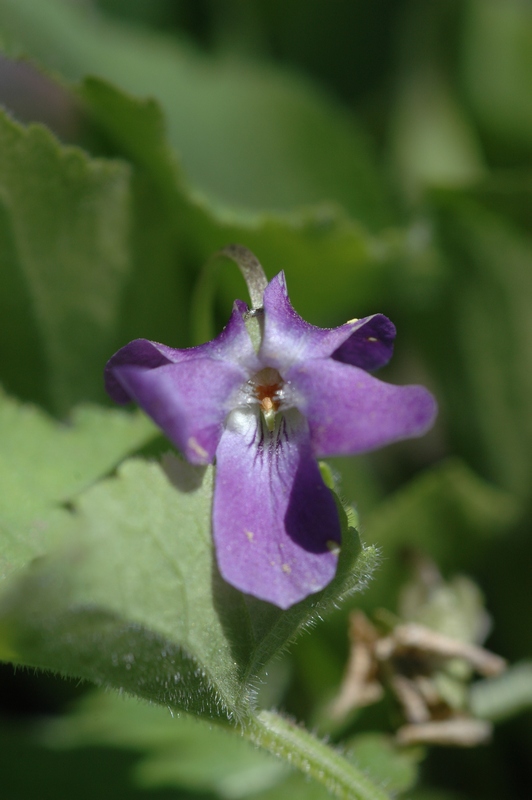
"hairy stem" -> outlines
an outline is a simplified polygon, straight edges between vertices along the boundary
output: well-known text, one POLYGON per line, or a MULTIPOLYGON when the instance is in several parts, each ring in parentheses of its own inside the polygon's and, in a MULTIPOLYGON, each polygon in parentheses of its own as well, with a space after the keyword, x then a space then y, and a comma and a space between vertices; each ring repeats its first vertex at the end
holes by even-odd
POLYGON ((341 754, 312 735, 303 728, 296 725, 275 712, 261 711, 258 715, 247 721, 242 734, 257 745, 287 762, 307 775, 325 786, 331 794, 343 800, 389 800, 389 795, 374 783, 341 754))

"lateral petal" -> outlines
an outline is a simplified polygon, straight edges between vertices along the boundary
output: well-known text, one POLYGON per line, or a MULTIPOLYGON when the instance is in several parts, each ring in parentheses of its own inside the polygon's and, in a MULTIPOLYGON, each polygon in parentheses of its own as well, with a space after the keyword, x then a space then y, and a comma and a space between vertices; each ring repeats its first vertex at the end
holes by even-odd
POLYGON ((235 301, 229 322, 216 338, 202 345, 184 349, 177 349, 146 339, 136 339, 118 350, 107 362, 104 375, 105 387, 112 399, 121 404, 128 403, 135 398, 127 392, 122 382, 117 379, 117 369, 124 367, 135 367, 151 370, 173 363, 179 363, 193 359, 202 359, 207 358, 234 363, 252 372, 260 369, 252 344, 245 326, 243 315, 249 309, 242 301, 235 301))
POLYGON ((212 461, 222 433, 224 420, 248 375, 239 365, 210 358, 194 358, 175 363, 167 363, 155 368, 128 365, 115 367, 113 371, 114 378, 128 397, 136 402, 155 422, 192 464, 206 464, 212 461))
POLYGON ((437 411, 436 401, 430 392, 420 385, 396 386, 380 381, 359 368, 328 359, 308 361, 291 369, 286 376, 297 402, 297 407, 307 417, 313 451, 319 457, 338 455, 356 454, 379 448, 399 440, 423 435, 433 424, 437 411))

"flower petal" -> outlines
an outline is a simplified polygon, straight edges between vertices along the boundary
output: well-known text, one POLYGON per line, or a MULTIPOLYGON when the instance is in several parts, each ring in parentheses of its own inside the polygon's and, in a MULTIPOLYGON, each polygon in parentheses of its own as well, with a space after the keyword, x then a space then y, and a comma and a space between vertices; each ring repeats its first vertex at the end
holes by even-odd
POLYGON ((107 363, 104 374, 105 390, 116 403, 125 404, 131 402, 133 398, 117 378, 117 372, 120 368, 133 366, 147 370, 153 370, 170 363, 178 362, 180 351, 161 344, 144 339, 136 339, 123 347, 112 356, 107 363))
POLYGON ((235 363, 245 368, 250 372, 258 371, 260 367, 245 325, 243 315, 249 309, 242 301, 236 301, 229 322, 216 338, 204 344, 186 349, 177 349, 155 342, 144 339, 134 340, 115 353, 107 363, 104 377, 106 390, 113 400, 123 405, 136 398, 129 394, 122 383, 117 378, 117 369, 126 366, 132 366, 150 370, 156 369, 167 364, 176 363, 201 358, 208 358, 235 363))
POLYGON ((290 383, 299 410, 307 417, 313 450, 318 457, 361 453, 378 448, 399 440, 423 435, 433 424, 437 411, 436 401, 430 392, 420 385, 396 386, 380 381, 361 369, 329 359, 308 361, 291 369, 285 377, 290 383))
POLYGON ((248 374, 238 365, 210 358, 195 358, 176 363, 166 363, 156 368, 127 365, 113 367, 114 379, 128 397, 136 402, 156 423, 192 464, 205 464, 212 461, 222 433, 224 420, 248 374))
POLYGON ((340 524, 333 496, 323 482, 317 465, 312 455, 306 422, 296 410, 277 416, 275 430, 269 433, 257 408, 237 408, 229 415, 216 455, 217 465, 213 512, 213 532, 219 568, 224 579, 240 590, 283 608, 287 608, 328 584, 335 574, 337 558, 328 545, 340 542, 340 524))
POLYGON ((342 345, 332 353, 332 358, 337 361, 361 368, 367 371, 373 371, 387 364, 393 354, 393 347, 396 334, 396 329, 393 323, 385 316, 380 313, 375 315, 359 320, 356 329, 342 345))
MULTIPOLYGON (((264 293, 264 334, 259 355, 264 363, 282 371, 299 361, 309 358, 327 358, 336 351, 357 331, 364 328, 370 318, 350 321, 339 327, 330 329, 314 326, 302 319, 293 308, 288 297, 284 274, 280 272, 268 285, 264 293)), ((376 336, 377 326, 375 326, 370 336, 376 336)))

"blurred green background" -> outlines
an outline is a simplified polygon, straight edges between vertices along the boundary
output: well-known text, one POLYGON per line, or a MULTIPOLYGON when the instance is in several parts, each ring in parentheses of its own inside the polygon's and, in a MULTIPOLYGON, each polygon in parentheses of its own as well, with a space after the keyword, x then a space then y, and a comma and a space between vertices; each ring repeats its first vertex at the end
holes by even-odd
MULTIPOLYGON (((137 335, 179 346, 193 344, 192 291, 208 255, 235 239, 255 251, 270 278, 284 268, 294 306, 311 323, 329 325, 381 311, 399 328, 395 357, 381 377, 397 383, 422 382, 434 390, 441 408, 436 428, 425 437, 363 458, 334 460, 343 496, 358 507, 363 538, 382 547, 383 562, 367 593, 348 606, 397 611, 398 592, 410 574, 401 554, 414 547, 434 559, 445 578, 467 572, 480 587, 494 626, 486 644, 513 663, 532 658, 530 505, 532 487, 532 2, 525 0, 51 0, 0 0, 0 100, 19 123, 44 122, 63 144, 79 146, 94 159, 88 166, 75 156, 58 155, 46 137, 35 134, 29 156, 8 127, 0 139, 1 380, 6 391, 63 421, 80 401, 106 405, 100 373, 109 354, 137 335)), ((35 720, 66 712, 90 687, 4 665, 0 667, 1 798, 215 797, 217 790, 175 781, 165 788, 134 788, 129 779, 139 748, 87 747, 71 752, 50 749, 35 720)), ((532 719, 524 712, 499 724, 492 743, 472 751, 433 747, 421 767, 419 787, 405 795, 420 800, 527 798, 531 786, 532 719)), ((300 640, 271 674, 271 701, 318 728, 321 709, 338 687, 348 651, 345 608, 300 640)), ((361 712, 345 735, 395 729, 394 711, 378 708, 361 712)), ((217 297, 217 327, 225 323, 233 296, 244 296, 244 287, 229 272, 217 297)), ((149 453, 163 452, 167 445, 155 438, 149 453)))

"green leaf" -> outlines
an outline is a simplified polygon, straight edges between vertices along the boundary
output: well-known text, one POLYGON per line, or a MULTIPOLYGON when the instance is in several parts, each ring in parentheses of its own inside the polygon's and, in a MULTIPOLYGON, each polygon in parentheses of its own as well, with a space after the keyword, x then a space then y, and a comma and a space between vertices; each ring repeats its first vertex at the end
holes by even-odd
POLYGON ((304 81, 271 65, 263 66, 221 57, 211 58, 194 51, 191 47, 163 36, 131 29, 100 17, 93 8, 90 14, 62 0, 1 0, 0 20, 4 33, 4 43, 10 53, 28 52, 44 65, 61 71, 65 77, 76 80, 90 73, 108 79, 129 91, 159 99, 167 115, 171 143, 181 155, 184 170, 194 188, 215 202, 246 210, 286 210, 327 200, 337 202, 375 228, 389 220, 388 206, 367 143, 351 116, 304 81))
POLYGON ((128 270, 129 198, 130 169, 124 164, 88 158, 79 148, 62 147, 46 129, 40 126, 21 127, 0 112, 0 244, 0 268, 6 283, 0 297, 0 314, 3 320, 0 353, 7 388, 40 401, 63 414, 76 399, 102 400, 102 368, 116 344, 116 323, 128 270))
POLYGON ((254 715, 254 692, 263 665, 306 625, 323 614, 344 595, 362 588, 376 559, 372 550, 361 550, 353 530, 345 530, 337 578, 324 590, 285 612, 245 596, 223 582, 214 564, 210 531, 213 468, 194 468, 174 457, 166 457, 162 466, 134 459, 124 463, 115 477, 99 483, 75 499, 74 514, 64 514, 58 525, 64 541, 48 558, 37 560, 5 581, 0 594, 0 657, 102 683, 176 709, 227 724, 227 718, 241 723, 243 734, 276 755, 287 759, 295 746, 294 764, 345 797, 378 798, 383 795, 370 793, 370 784, 340 757, 305 732, 266 712, 254 715), (352 796, 345 793, 349 780, 354 781, 352 796))
POLYGON ((123 120, 125 156, 140 152, 139 135, 146 144, 144 160, 134 169, 116 161, 91 159, 77 148, 63 146, 40 126, 21 127, 4 117, 0 121, 0 262, 6 282, 0 301, 3 322, 0 349, 4 382, 10 390, 63 414, 78 400, 104 400, 102 373, 108 357, 130 338, 144 337, 187 345, 186 281, 183 277, 178 249, 177 166, 164 138, 161 114, 153 102, 134 102, 115 92, 111 112, 106 104, 108 97, 102 89, 102 114, 123 120), (140 111, 132 118, 130 108, 140 111))
POLYGON ((443 790, 428 788, 422 788, 413 792, 408 794, 408 800, 468 800, 470 799, 463 794, 459 794, 443 790))
MULTIPOLYGON (((374 311, 376 299, 382 285, 392 256, 390 244, 386 240, 371 236, 356 222, 335 207, 326 207, 284 215, 264 215, 247 223, 228 216, 212 218, 206 207, 191 206, 186 217, 191 251, 197 264, 202 264, 216 251, 232 241, 243 243, 257 255, 270 279, 282 269, 286 271, 291 300, 298 313, 315 324, 332 326, 374 311)), ((243 286, 232 271, 226 272, 221 291, 227 310, 235 297, 245 297, 243 286)))
POLYGON ((422 69, 407 71, 400 84, 392 125, 392 152, 406 192, 415 198, 426 186, 442 186, 465 185, 476 182, 483 174, 484 168, 479 144, 465 111, 460 105, 443 75, 432 65, 422 69))
POLYGON ((303 773, 297 772, 291 774, 288 778, 279 785, 253 795, 253 800, 330 800, 331 794, 323 784, 308 780, 308 777, 303 773))
POLYGON ((401 554, 406 545, 431 557, 442 570, 456 569, 456 552, 460 553, 460 564, 465 568, 477 559, 479 547, 484 547, 493 538, 515 524, 523 510, 512 495, 482 480, 458 459, 450 459, 422 474, 385 500, 362 520, 366 537, 380 547, 383 557, 378 580, 371 585, 359 603, 369 610, 381 605, 396 609, 398 588, 404 583, 405 567, 401 554))
POLYGON ((62 506, 97 480, 115 468, 124 456, 145 444, 156 434, 153 424, 141 413, 129 414, 87 406, 78 408, 67 423, 60 425, 36 407, 17 403, 0 392, 0 483, 2 490, 0 497, 0 576, 5 576, 37 556, 45 554, 57 538, 57 527, 60 516, 67 514, 62 506))
POLYGON ((88 696, 67 716, 59 717, 46 723, 41 738, 44 743, 54 748, 65 749, 93 746, 104 746, 137 751, 142 756, 134 768, 135 783, 147 789, 170 786, 199 791, 211 791, 223 798, 233 800, 279 785, 289 770, 287 766, 251 745, 240 736, 238 732, 216 728, 186 715, 171 716, 166 709, 112 693, 97 692, 88 696))
POLYGON ((120 468, 119 477, 97 485, 76 500, 77 514, 64 522, 65 551, 27 571, 7 593, 1 621, 14 632, 9 648, 20 655, 17 660, 105 682, 161 703, 209 717, 223 715, 240 717, 252 706, 255 683, 264 664, 306 625, 345 595, 364 586, 375 558, 372 550, 362 551, 354 531, 346 531, 337 577, 324 591, 303 601, 287 612, 240 594, 222 581, 213 563, 210 524, 213 469, 197 470, 171 456, 164 461, 164 468, 140 461, 128 461, 120 468))
POLYGON ((7 585, 0 619, 12 633, 10 648, 19 655, 16 660, 107 683, 176 708, 185 707, 196 713, 214 717, 229 708, 241 710, 237 669, 213 600, 223 603, 230 594, 239 609, 238 594, 218 581, 218 591, 214 599, 208 589, 213 568, 210 535, 210 517, 212 470, 194 471, 174 459, 170 478, 157 465, 136 461, 127 462, 120 468, 118 478, 98 484, 77 500, 78 513, 65 520, 63 534, 67 540, 65 550, 27 569, 13 585, 7 585), (216 686, 207 670, 216 672, 216 686), (179 494, 171 479, 180 487, 179 494))
MULTIPOLYGON (((42 800, 95 800, 117 800, 147 800, 146 791, 132 786, 129 777, 135 757, 131 752, 97 748, 63 751, 55 750, 40 744, 34 726, 21 720, 7 719, 3 714, 0 723, 0 746, 2 754, 2 796, 11 800, 21 800, 25 798, 38 798, 42 800)), ((211 793, 204 794, 182 790, 178 800, 214 800, 211 793)), ((169 790, 151 789, 148 800, 169 800, 169 790)))
MULTIPOLYGON (((529 399, 532 393, 532 374, 526 366, 532 358, 532 333, 529 310, 532 299, 532 239, 520 213, 516 225, 509 215, 512 200, 507 202, 508 212, 504 215, 489 208, 497 203, 492 185, 469 192, 438 191, 433 197, 438 237, 446 262, 446 285, 438 301, 438 308, 432 307, 418 336, 426 351, 428 362, 435 375, 456 447, 482 475, 523 497, 529 496, 532 476, 532 417, 529 399)), ((523 185, 520 196, 526 207, 530 207, 530 185, 525 193, 523 185)), ((509 192, 500 186, 498 205, 502 211, 502 197, 509 192)))
MULTIPOLYGON (((288 214, 237 214, 224 206, 214 207, 188 187, 165 135, 165 120, 157 104, 132 97, 103 80, 92 78, 84 81, 78 91, 91 117, 113 144, 113 152, 132 160, 144 179, 137 192, 139 208, 134 234, 140 236, 144 268, 139 265, 132 277, 128 307, 130 311, 127 330, 129 337, 142 336, 183 346, 190 343, 178 323, 189 314, 186 304, 177 315, 176 304, 179 300, 170 290, 176 283, 176 269, 189 263, 199 270, 217 250, 232 242, 242 242, 256 253, 271 277, 283 268, 287 271, 291 296, 299 312, 317 323, 332 325, 374 310, 374 297, 379 291, 392 255, 392 242, 372 235, 338 208, 330 205, 288 214), (162 252, 161 238, 167 249, 154 263, 153 254, 162 252), (326 264, 335 264, 323 280, 323 271, 326 264), (177 244, 170 238, 177 233, 177 244), (161 317, 168 321, 163 329, 161 317), (147 236, 150 242, 142 245, 147 236)), ((226 306, 221 324, 225 323, 235 297, 247 298, 247 291, 236 270, 226 270, 220 289, 226 306)), ((191 277, 183 274, 181 292, 191 283, 191 277)))
MULTIPOLYGON (((144 338, 184 347, 193 343, 188 332, 191 276, 187 274, 189 223, 185 216, 190 202, 178 162, 166 136, 166 123, 159 104, 152 99, 144 100, 135 98, 96 78, 88 78, 75 90, 99 137, 106 139, 105 151, 130 161, 133 167, 132 191, 131 268, 120 315, 120 344, 136 338, 144 338)), ((201 255, 205 261, 211 253, 201 255)))
POLYGON ((504 673, 500 677, 479 681, 473 684, 470 691, 470 704, 473 715, 493 721, 499 721, 507 719, 532 707, 532 661, 523 661, 512 666, 504 673))
POLYGON ((423 748, 401 748, 395 745, 391 737, 378 733, 366 733, 358 735, 349 741, 347 745, 347 754, 357 766, 379 783, 386 786, 387 790, 394 793, 402 793, 413 787, 418 777, 418 764, 423 756, 423 748))
MULTIPOLYGON (((148 789, 169 786, 214 792, 223 798, 238 798, 252 795, 263 800, 270 797, 326 798, 331 796, 319 784, 303 780, 277 761, 252 747, 235 732, 214 728, 184 715, 173 717, 166 710, 111 693, 96 692, 83 699, 70 714, 49 721, 44 725, 40 739, 47 746, 58 749, 103 746, 137 751, 141 756, 134 769, 135 783, 148 789)), ((419 748, 398 750, 387 736, 376 734, 363 734, 350 741, 346 751, 347 758, 365 773, 370 773, 378 784, 386 785, 388 791, 404 792, 414 784, 421 752, 419 748)))
POLYGON ((108 141, 108 147, 119 151, 121 155, 148 171, 166 196, 166 202, 170 205, 175 205, 183 188, 184 181, 175 151, 171 148, 167 135, 167 126, 160 104, 152 98, 142 99, 123 91, 106 81, 95 77, 87 77, 74 91, 83 102, 85 109, 92 121, 105 135, 108 141))
POLYGON ((466 6, 467 10, 462 38, 462 79, 470 102, 481 124, 488 133, 511 147, 511 151, 506 150, 505 158, 514 158, 519 151, 529 156, 532 152, 532 100, 530 89, 532 78, 532 12, 529 4, 520 0, 471 0, 466 6))

